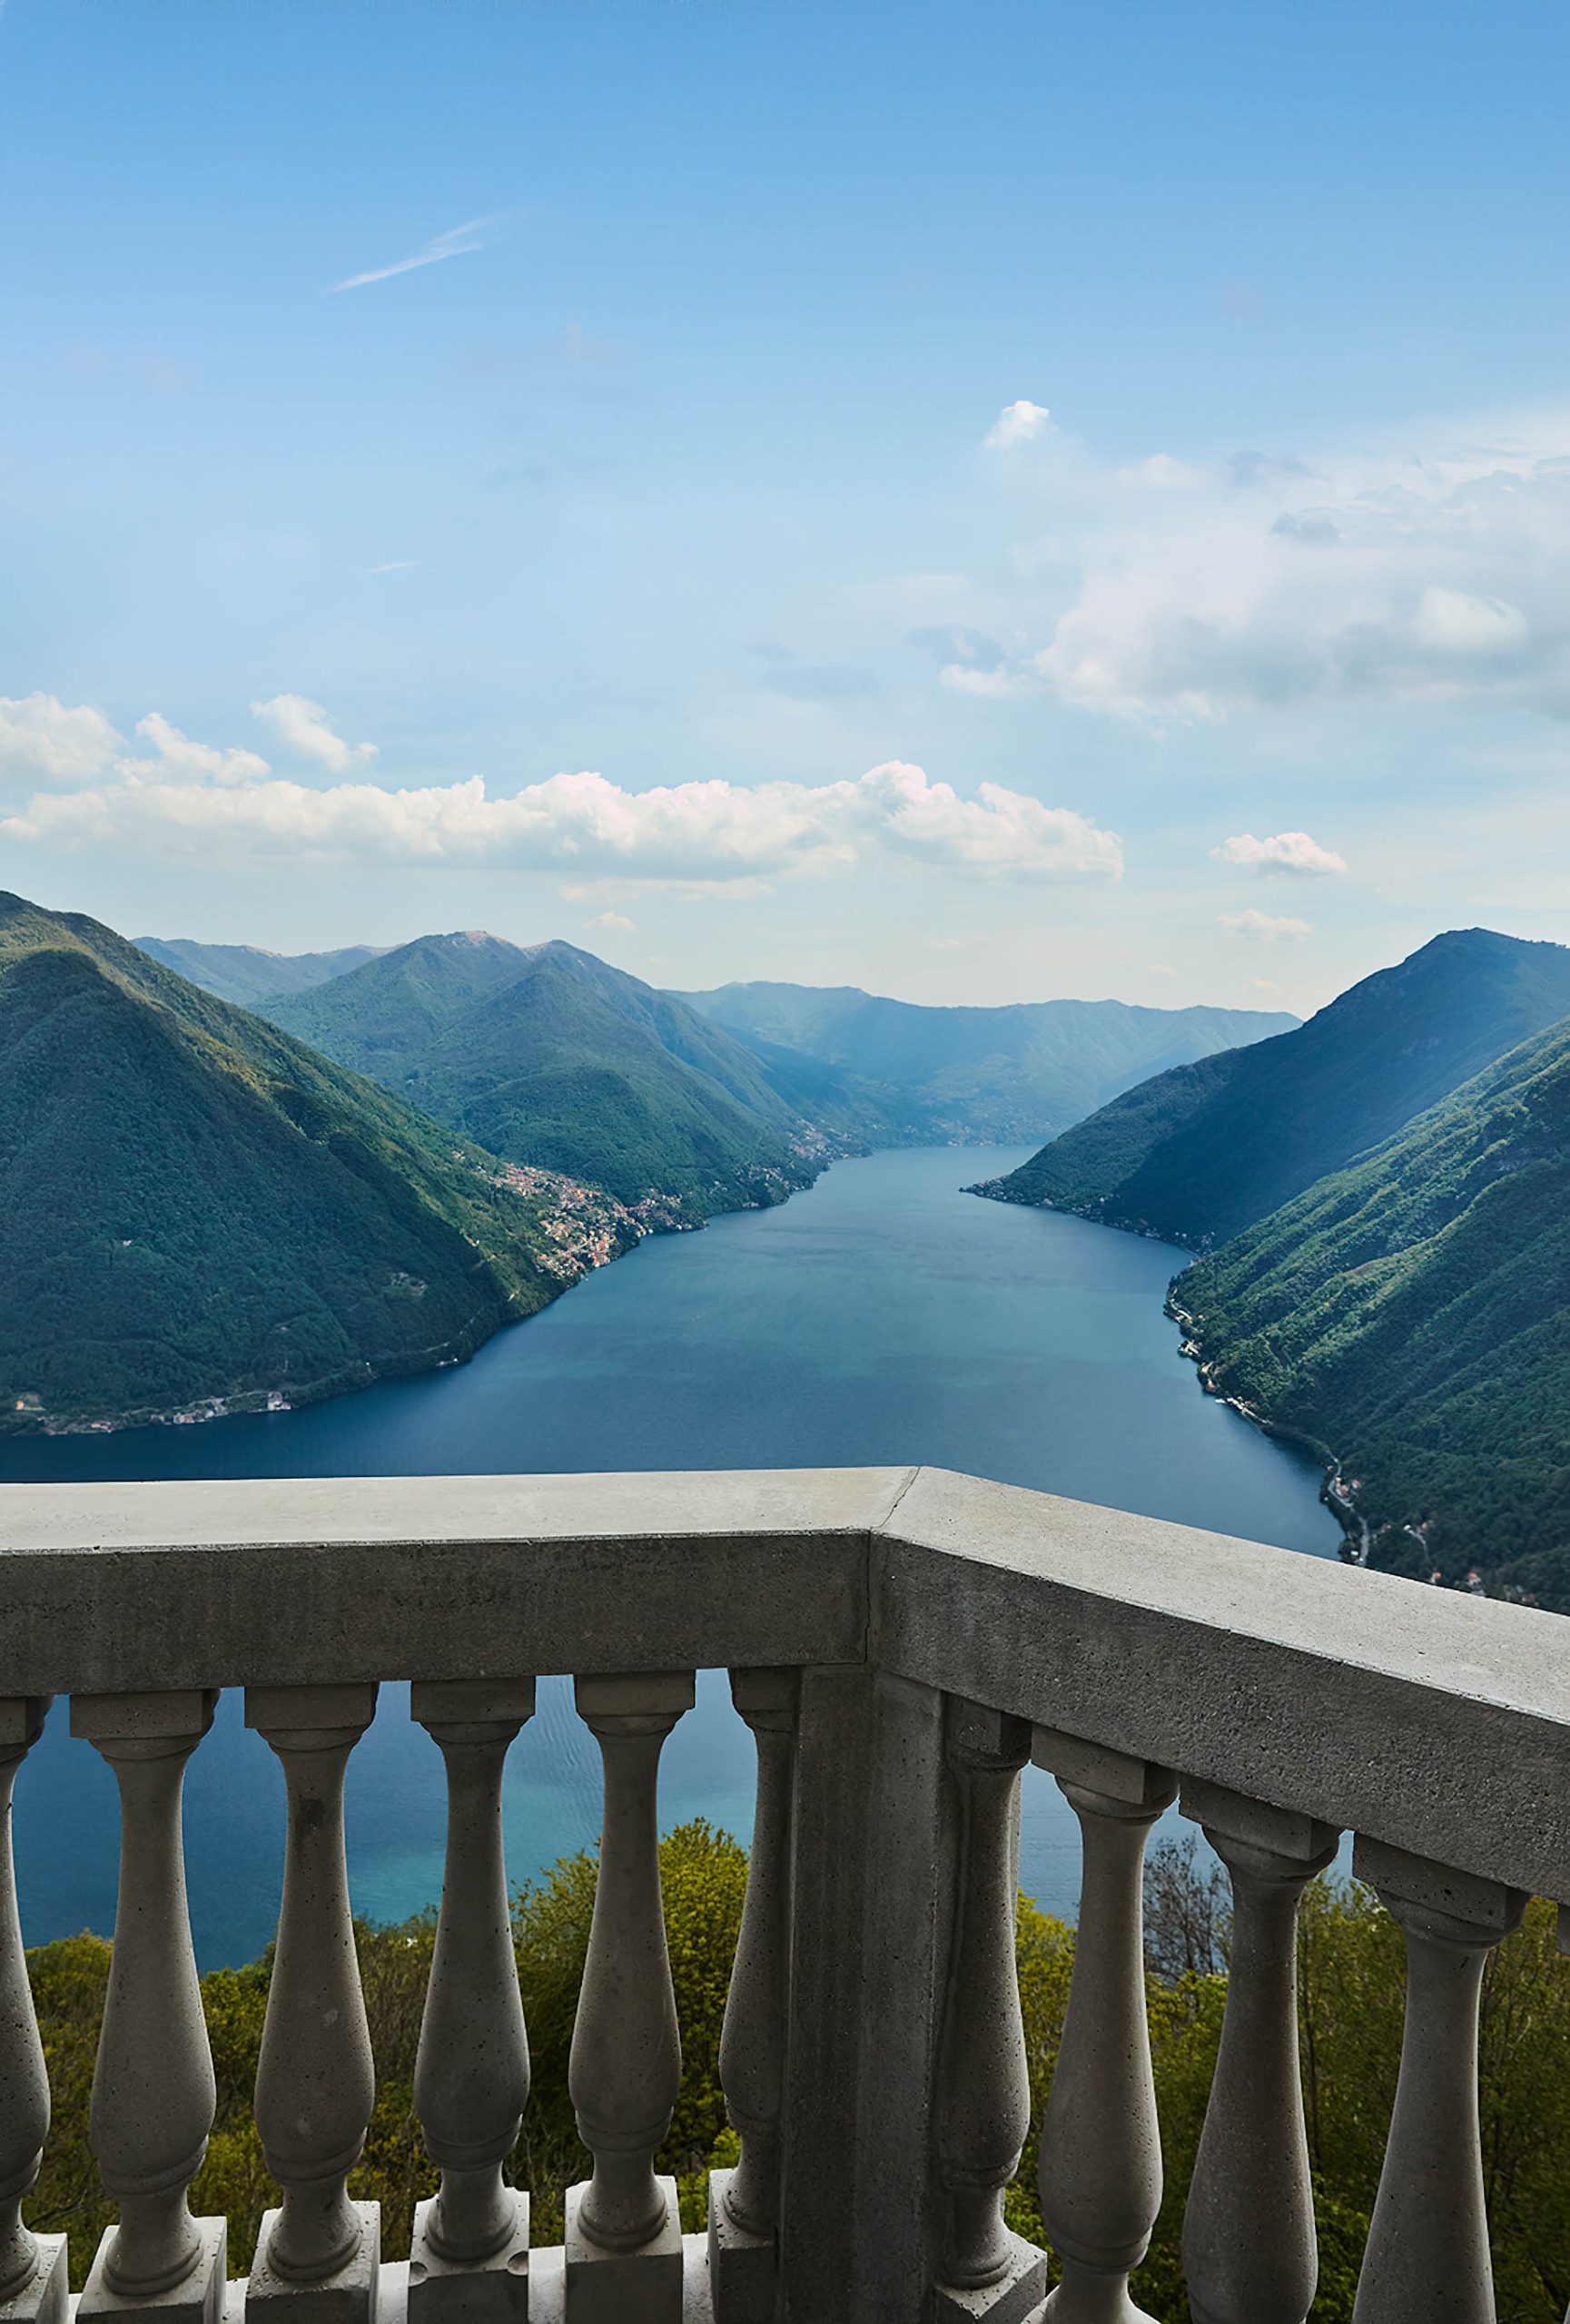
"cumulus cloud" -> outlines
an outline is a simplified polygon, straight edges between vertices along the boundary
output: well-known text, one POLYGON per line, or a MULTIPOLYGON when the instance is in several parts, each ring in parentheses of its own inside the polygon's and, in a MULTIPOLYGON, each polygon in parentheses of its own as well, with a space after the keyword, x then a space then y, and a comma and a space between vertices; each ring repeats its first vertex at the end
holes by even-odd
POLYGON ((222 786, 261 780, 270 773, 268 762, 256 753, 241 748, 220 748, 193 742, 159 714, 153 713, 137 722, 135 733, 153 746, 155 755, 151 758, 124 757, 115 761, 115 771, 123 781, 212 783, 222 786))
MULTIPOLYGON (((234 766, 250 753, 207 753, 158 720, 153 759, 118 762, 110 779, 63 793, 38 792, 0 822, 0 833, 15 841, 129 846, 202 858, 217 852, 573 872, 579 878, 727 883, 882 862, 924 862, 985 879, 1042 882, 1120 877, 1121 841, 1082 815, 988 782, 970 798, 911 764, 891 760, 856 779, 814 786, 782 781, 748 787, 716 779, 630 793, 597 773, 561 773, 508 795, 491 795, 482 779, 395 791, 361 779, 316 788, 234 766)), ((316 705, 306 704, 308 732, 318 732, 316 705)))
POLYGON ((1005 406, 983 439, 984 449, 1007 450, 1033 440, 1052 426, 1050 409, 1022 398, 1005 406))
POLYGON ((0 776, 13 781, 75 783, 92 780, 108 765, 122 740, 109 720, 98 710, 87 705, 66 707, 54 695, 38 692, 21 698, 0 697, 0 776))
POLYGON ((1049 634, 985 675, 944 680, 963 692, 1043 692, 1091 712, 1149 722, 1220 720, 1242 712, 1375 700, 1436 704, 1482 704, 1570 719, 1570 411, 1518 421, 1508 432, 1423 431, 1419 451, 1314 453, 1312 459, 1236 456, 1200 465, 1161 454, 1117 470, 1098 465, 1083 448, 1064 444, 1049 564, 1070 577, 1049 634))
POLYGON ((252 714, 272 724, 284 743, 299 755, 316 761, 332 773, 342 773, 365 765, 378 754, 375 743, 350 744, 331 729, 323 705, 294 694, 281 694, 267 701, 251 704, 252 714))
POLYGON ((611 910, 607 910, 585 921, 584 926, 587 931, 604 932, 632 932, 637 925, 629 917, 611 910))
POLYGON ((1302 832, 1283 832, 1259 839, 1249 833, 1235 835, 1210 852, 1215 861, 1244 867, 1263 874, 1277 873, 1298 877, 1315 877, 1343 874, 1348 870, 1345 860, 1302 832))
POLYGON ((1272 915, 1252 907, 1238 914, 1222 916, 1219 925, 1249 940, 1268 942, 1284 940, 1300 940, 1312 933, 1312 924, 1301 919, 1287 915, 1272 915))

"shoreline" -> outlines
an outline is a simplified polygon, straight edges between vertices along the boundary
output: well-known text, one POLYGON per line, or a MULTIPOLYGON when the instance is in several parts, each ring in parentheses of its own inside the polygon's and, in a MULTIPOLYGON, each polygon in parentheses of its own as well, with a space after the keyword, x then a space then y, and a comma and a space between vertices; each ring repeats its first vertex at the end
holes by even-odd
POLYGON ((1342 1481, 1342 1463, 1330 1448, 1306 1431, 1279 1421, 1219 1385, 1196 1332, 1195 1319, 1175 1295, 1180 1275, 1173 1277, 1164 1302, 1164 1313, 1178 1324, 1182 1335, 1178 1352, 1180 1358, 1194 1363, 1202 1392, 1229 1407, 1263 1433, 1308 1452, 1324 1469, 1318 1498, 1340 1525, 1343 1537, 1340 1553, 1343 1562, 1367 1568, 1373 1529, 1342 1481))

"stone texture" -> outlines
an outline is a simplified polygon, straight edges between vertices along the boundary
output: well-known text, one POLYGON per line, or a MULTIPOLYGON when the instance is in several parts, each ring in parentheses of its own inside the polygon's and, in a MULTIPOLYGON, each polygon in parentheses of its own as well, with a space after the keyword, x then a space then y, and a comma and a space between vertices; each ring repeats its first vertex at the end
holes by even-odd
POLYGON ((667 2197, 667 2213, 661 2227, 650 2241, 632 2251, 608 2251, 592 2242, 582 2231, 578 2216, 589 2182, 579 2182, 567 2191, 565 2263, 567 2324, 681 2324, 683 2310, 684 2251, 675 2179, 667 2177, 658 2181, 667 2197))
POLYGON ((67 2237, 63 2234, 36 2234, 37 2256, 32 2276, 0 2304, 0 2324, 67 2324, 69 2301, 67 2237))
POLYGON ((969 2290, 940 2284, 933 2288, 931 2307, 932 2324, 1026 2324, 1047 2295, 1048 2264, 1046 2254, 1022 2239, 1011 2235, 1012 2255, 1007 2273, 995 2283, 969 2290))
POLYGON ((731 2170, 710 2171, 708 2184, 707 2265, 716 2324, 773 2324, 777 2302, 777 2260, 775 2236, 750 2234, 732 2219, 726 2208, 726 2195, 736 2175, 731 2170))
POLYGON ((202 2244, 197 2264, 186 2280, 164 2294, 131 2298, 114 2291, 106 2279, 105 2263, 114 2245, 117 2229, 105 2230, 76 2308, 77 2319, 143 2317, 152 2324, 222 2324, 227 2278, 227 2222, 223 2218, 202 2217, 194 2221, 202 2244))
POLYGON ((408 2324, 524 2324, 529 2313, 529 2196, 513 2189, 518 2219, 509 2242, 482 2261, 458 2262, 445 2258, 430 2244, 428 2230, 435 2198, 416 2205, 410 2252, 408 2300, 408 2324))
POLYGON ((380 2270, 380 2204, 361 2201, 352 2206, 360 2220, 360 2240, 350 2258, 335 2274, 313 2282, 302 2282, 279 2275, 265 2258, 281 2214, 276 2209, 264 2213, 246 2294, 245 2324, 376 2324, 380 2270))

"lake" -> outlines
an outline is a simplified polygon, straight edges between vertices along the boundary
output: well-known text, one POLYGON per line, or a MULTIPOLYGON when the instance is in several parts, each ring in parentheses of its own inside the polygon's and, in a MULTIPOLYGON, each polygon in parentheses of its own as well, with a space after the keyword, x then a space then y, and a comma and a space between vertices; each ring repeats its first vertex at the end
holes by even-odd
MULTIPOLYGON (((782 1207, 719 1218, 700 1233, 655 1238, 585 1280, 542 1315, 497 1335, 467 1366, 379 1386, 301 1413, 90 1437, 10 1440, 0 1445, 1 1482, 934 1463, 1318 1554, 1337 1554, 1340 1530, 1318 1501, 1319 1467, 1202 1393, 1161 1303, 1184 1252, 1057 1214, 981 1201, 960 1189, 1022 1162, 1029 1149, 943 1148, 882 1153, 840 1163, 782 1207)), ((273 1934, 281 1866, 281 1779, 266 1747, 242 1728, 239 1694, 228 1693, 186 1779, 187 1857, 193 1930, 202 1966, 252 1958, 273 1934)), ((25 1934, 29 1943, 114 1923, 117 1817, 114 1779, 90 1747, 68 1738, 60 1704, 17 1782, 15 1829, 25 1934)), ((408 1717, 406 1688, 385 1686, 376 1720, 350 1761, 347 1818, 355 1908, 380 1919, 401 1918, 439 1896, 444 1816, 440 1753, 408 1717)), ((572 1710, 567 1681, 550 1679, 509 1758, 505 1802, 509 1872, 523 1879, 597 1836, 598 1753, 572 1710)), ((752 1740, 730 1709, 723 1674, 705 1674, 696 1708, 675 1730, 662 1761, 662 1822, 703 1813, 746 1838, 751 1828, 752 1740)), ((1078 1897, 1077 1832, 1055 1786, 1030 1770, 1022 1809, 1021 1882, 1050 1909, 1073 1914, 1078 1897)))

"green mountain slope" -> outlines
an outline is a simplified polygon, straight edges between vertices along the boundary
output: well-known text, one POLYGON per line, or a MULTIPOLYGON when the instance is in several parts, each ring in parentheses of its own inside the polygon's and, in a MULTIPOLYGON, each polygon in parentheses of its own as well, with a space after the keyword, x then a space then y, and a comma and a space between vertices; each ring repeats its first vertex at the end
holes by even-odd
POLYGON ((997 1198, 1066 1208, 1202 1248, 1232 1236, 1387 1137, 1522 1040, 1570 1012, 1570 949, 1473 930, 1441 935, 1397 966, 1363 980, 1293 1032, 1151 1078, 1062 1135, 1017 1171, 976 1189, 997 1198))
POLYGON ((278 1395, 291 1403, 467 1355, 500 1324, 539 1308, 577 1270, 562 1265, 550 1190, 513 1191, 499 1161, 257 1019, 198 990, 90 919, 51 913, 0 894, 0 1188, 6 1217, 5 1297, 0 1305, 0 1426, 94 1424, 221 1404, 243 1409, 278 1395))
POLYGON ((563 942, 523 950, 481 932, 424 937, 309 992, 267 1005, 269 1017, 328 1055, 380 1082, 513 1161, 588 1179, 630 1206, 658 1198, 692 1224, 722 1210, 776 1200, 812 1179, 826 1150, 763 1059, 686 1006, 563 942))
POLYGON ((201 943, 193 940, 143 937, 134 940, 137 948, 206 990, 248 1009, 272 998, 302 990, 355 969, 378 954, 379 947, 353 946, 335 950, 285 955, 246 945, 201 943))
POLYGON ((798 1050, 853 1076, 904 1137, 981 1142, 1036 1137, 1065 1128, 1134 1082, 1183 1061, 1278 1034, 1298 1022, 1287 1014, 1201 1008, 1165 1010, 1108 1001, 1058 1000, 993 1008, 928 1007, 869 995, 854 988, 820 988, 768 982, 739 984, 683 996, 691 1005, 746 1039, 798 1050))
POLYGON ((1181 1275, 1173 1288, 1211 1385, 1332 1452, 1374 1536, 1372 1562, 1426 1577, 1435 1565, 1455 1581, 1473 1563, 1570 1610, 1570 1024, 1563 1023, 1518 1048, 1355 1165, 1332 1175, 1181 1275))

